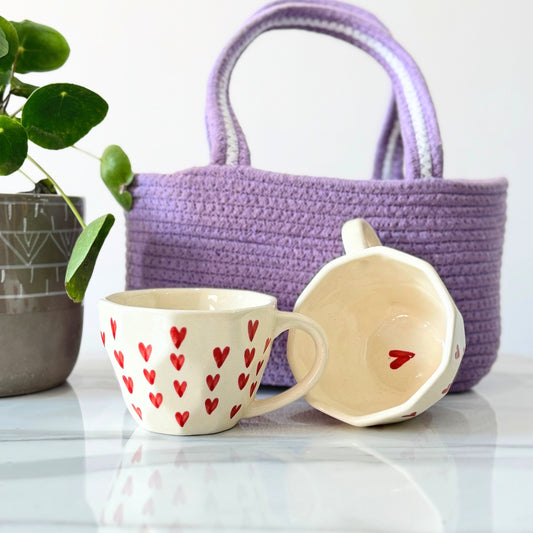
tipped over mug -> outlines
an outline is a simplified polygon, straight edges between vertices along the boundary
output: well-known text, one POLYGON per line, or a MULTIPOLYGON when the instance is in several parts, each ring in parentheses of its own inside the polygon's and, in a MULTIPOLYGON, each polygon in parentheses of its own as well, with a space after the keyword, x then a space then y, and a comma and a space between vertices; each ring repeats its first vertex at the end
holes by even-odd
POLYGON ((323 371, 327 357, 327 347, 323 331, 313 320, 295 313, 278 311, 275 297, 260 293, 242 290, 199 288, 170 288, 127 291, 114 294, 100 300, 99 305, 101 339, 106 348, 128 410, 140 425, 147 430, 166 434, 183 435, 216 433, 233 427, 240 419, 260 415, 281 407, 305 395, 316 383, 323 371), (295 386, 271 398, 254 399, 269 357, 273 339, 284 331, 293 328, 301 329, 313 342, 315 357, 311 367, 295 386))
MULTIPOLYGON (((367 426, 408 420, 422 413, 445 395, 450 389, 465 351, 465 331, 462 317, 447 289, 434 268, 424 260, 383 245, 371 226, 361 218, 345 222, 341 233, 346 254, 326 264, 311 281, 297 300, 294 310, 316 321, 325 330, 330 356, 323 374, 318 383, 306 396, 307 401, 316 408, 338 419, 356 426, 367 426)), ((309 341, 297 332, 290 332, 288 343, 288 361, 297 380, 310 369, 309 341)))

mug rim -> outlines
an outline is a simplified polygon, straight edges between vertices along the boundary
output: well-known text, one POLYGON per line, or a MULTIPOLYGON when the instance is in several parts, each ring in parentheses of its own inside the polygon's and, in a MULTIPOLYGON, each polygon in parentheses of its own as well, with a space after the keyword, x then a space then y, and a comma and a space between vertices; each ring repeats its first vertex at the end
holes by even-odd
POLYGON ((241 289, 206 287, 154 287, 156 288, 135 289, 116 292, 101 298, 100 302, 131 310, 146 312, 172 314, 178 313, 200 315, 229 314, 235 314, 265 308, 277 308, 277 299, 275 296, 257 291, 241 289), (232 308, 212 309, 190 309, 177 307, 173 308, 158 307, 138 305, 132 305, 120 301, 116 301, 112 298, 119 298, 125 295, 134 294, 142 295, 142 293, 148 294, 153 293, 174 293, 179 294, 194 293, 198 294, 205 293, 229 294, 231 293, 249 296, 258 297, 264 300, 262 303, 253 305, 245 305, 232 308))
MULTIPOLYGON (((436 291, 444 307, 446 316, 447 330, 454 322, 456 305, 448 289, 433 266, 428 262, 420 258, 402 251, 382 245, 377 246, 373 246, 354 252, 344 254, 323 265, 299 295, 295 303, 294 310, 298 308, 312 290, 324 280, 331 272, 344 265, 367 257, 380 256, 404 263, 420 271, 430 280, 431 284, 436 291)), ((447 339, 451 342, 453 335, 449 334, 447 339)))

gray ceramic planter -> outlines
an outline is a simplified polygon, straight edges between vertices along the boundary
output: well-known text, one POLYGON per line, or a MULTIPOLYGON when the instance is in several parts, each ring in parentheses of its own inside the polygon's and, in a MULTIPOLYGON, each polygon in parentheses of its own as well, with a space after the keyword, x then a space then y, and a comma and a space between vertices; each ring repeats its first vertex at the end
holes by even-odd
MULTIPOLYGON (((77 221, 61 198, 53 195, 15 194, 0 194, 0 396, 29 393, 47 389, 64 382, 72 370, 78 355, 82 332, 83 308, 81 304, 75 304, 65 295, 64 284, 66 266, 76 239, 81 230, 77 221)), ((72 198, 81 213, 83 206, 83 199, 72 198)))

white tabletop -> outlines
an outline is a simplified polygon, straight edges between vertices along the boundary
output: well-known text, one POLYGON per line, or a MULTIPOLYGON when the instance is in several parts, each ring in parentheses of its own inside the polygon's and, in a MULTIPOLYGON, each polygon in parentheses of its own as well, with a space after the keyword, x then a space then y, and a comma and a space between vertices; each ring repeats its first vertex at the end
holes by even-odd
POLYGON ((448 395, 423 415, 400 424, 373 428, 352 428, 312 409, 302 400, 271 414, 244 421, 226 433, 201 437, 173 437, 148 433, 138 427, 125 408, 108 361, 81 360, 67 384, 45 393, 0 399, 0 531, 195 531, 294 531, 303 532, 380 531, 431 532, 435 531, 488 532, 533 531, 533 358, 501 356, 490 374, 472 392, 448 395))

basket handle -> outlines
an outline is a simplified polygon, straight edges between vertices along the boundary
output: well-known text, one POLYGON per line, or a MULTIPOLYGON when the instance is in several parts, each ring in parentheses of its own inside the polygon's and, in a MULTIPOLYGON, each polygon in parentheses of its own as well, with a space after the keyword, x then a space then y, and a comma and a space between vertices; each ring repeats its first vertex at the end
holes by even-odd
MULTIPOLYGON (((374 165, 372 177, 373 180, 390 180, 403 178, 403 147, 399 122, 394 92, 392 92, 389 107, 379 139, 374 161, 374 165)), ((337 0, 276 0, 257 11, 256 15, 265 10, 275 6, 298 3, 298 4, 325 5, 360 17, 391 37, 390 31, 376 16, 352 4, 346 4, 337 0)), ((240 126, 233 124, 236 130, 240 126)))
POLYGON ((366 51, 385 68, 392 80, 405 156, 405 175, 407 179, 430 177, 442 177, 442 147, 434 109, 423 77, 412 59, 398 43, 375 22, 375 18, 369 14, 362 15, 362 10, 342 10, 337 6, 344 5, 337 1, 335 7, 329 2, 297 2, 277 3, 267 6, 251 18, 244 27, 228 44, 216 62, 209 81, 206 115, 212 163, 224 165, 250 165, 250 157, 245 138, 232 110, 229 98, 229 83, 232 71, 239 57, 253 40, 262 33, 275 29, 296 28, 328 34, 346 41, 366 51))

